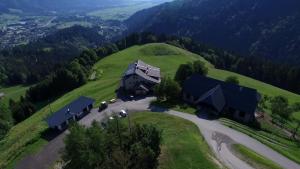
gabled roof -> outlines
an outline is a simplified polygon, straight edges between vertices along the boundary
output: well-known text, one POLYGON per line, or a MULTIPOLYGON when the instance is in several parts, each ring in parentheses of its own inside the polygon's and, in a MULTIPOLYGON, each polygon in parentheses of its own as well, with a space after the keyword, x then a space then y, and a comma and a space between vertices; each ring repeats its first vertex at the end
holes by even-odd
POLYGON ((95 102, 93 99, 83 96, 80 97, 67 105, 61 109, 56 112, 52 115, 46 119, 47 122, 50 127, 54 127, 59 125, 71 118, 78 113, 82 112, 83 109, 92 104, 95 102))
POLYGON ((246 113, 254 113, 256 109, 259 99, 257 90, 233 84, 228 83, 218 80, 207 77, 200 75, 196 74, 194 75, 193 75, 188 79, 184 82, 183 90, 188 93, 196 97, 202 97, 217 86, 219 85, 225 98, 226 106, 242 111, 246 113))
POLYGON ((126 77, 127 76, 134 75, 134 74, 139 76, 147 80, 151 81, 155 83, 160 83, 160 77, 161 77, 160 73, 160 69, 156 67, 149 65, 140 60, 138 60, 134 63, 130 64, 125 72, 124 76, 126 77))
POLYGON ((197 104, 201 102, 202 103, 204 103, 210 105, 215 108, 218 112, 221 112, 225 105, 226 104, 224 95, 220 85, 217 85, 217 86, 210 90, 199 98, 197 101, 197 104))

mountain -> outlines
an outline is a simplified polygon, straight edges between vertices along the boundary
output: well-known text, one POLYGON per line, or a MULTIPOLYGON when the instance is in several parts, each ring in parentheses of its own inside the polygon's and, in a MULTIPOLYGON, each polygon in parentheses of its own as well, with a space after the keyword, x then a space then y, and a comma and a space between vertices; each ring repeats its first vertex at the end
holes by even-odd
POLYGON ((156 33, 165 33, 170 35, 185 36, 191 37, 196 40, 224 49, 233 51, 243 55, 264 57, 281 62, 283 61, 296 64, 300 64, 300 1, 298 0, 204 0, 176 0, 176 1, 164 4, 148 9, 140 11, 135 14, 125 22, 128 26, 129 32, 144 31, 148 31, 156 33))
POLYGON ((84 12, 90 10, 100 9, 123 6, 127 6, 133 4, 141 3, 146 2, 150 2, 157 3, 164 2, 167 0, 0 0, 0 11, 7 11, 10 9, 15 9, 20 10, 24 12, 30 13, 53 12, 63 13, 76 12, 84 12))
POLYGON ((67 63, 75 57, 79 56, 82 51, 88 48, 93 48, 102 44, 107 41, 106 36, 111 36, 112 37, 111 33, 99 34, 99 29, 96 27, 87 28, 89 27, 74 26, 74 27, 63 29, 45 37, 45 38, 39 40, 22 46, 18 46, 12 49, 4 50, 0 51, 0 84, 3 83, 9 84, 32 83, 38 81, 42 79, 60 65, 63 65, 67 63))
POLYGON ((44 12, 55 11, 61 12, 65 10, 65 11, 71 12, 70 11, 78 10, 91 9, 103 7, 109 7, 114 5, 119 4, 121 5, 125 3, 125 0, 8 0, 0 0, 0 7, 8 9, 17 9, 21 10, 25 12, 41 12, 46 11, 44 12))

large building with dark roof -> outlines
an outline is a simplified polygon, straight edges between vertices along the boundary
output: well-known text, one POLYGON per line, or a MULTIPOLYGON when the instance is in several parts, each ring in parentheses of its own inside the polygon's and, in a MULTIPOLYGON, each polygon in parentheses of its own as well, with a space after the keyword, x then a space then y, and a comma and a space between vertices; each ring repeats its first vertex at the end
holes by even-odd
POLYGON ((136 94, 145 94, 152 90, 153 86, 160 83, 161 82, 161 78, 160 69, 156 67, 150 65, 140 60, 137 60, 137 61, 129 65, 123 76, 121 84, 121 88, 122 88, 127 91, 136 94))
POLYGON ((193 75, 184 82, 183 89, 183 99, 187 102, 191 104, 195 105, 200 108, 208 108, 216 115, 220 115, 223 113, 233 117, 235 119, 246 123, 255 120, 255 113, 258 103, 260 99, 260 95, 257 90, 246 87, 241 86, 234 84, 228 83, 214 79, 200 75, 193 75))
POLYGON ((77 99, 73 101, 56 112, 47 118, 46 121, 47 122, 49 127, 55 129, 61 130, 65 128, 66 128, 70 121, 76 121, 76 120, 81 118, 88 113, 89 113, 92 108, 95 101, 93 99, 86 97, 82 96, 77 99))

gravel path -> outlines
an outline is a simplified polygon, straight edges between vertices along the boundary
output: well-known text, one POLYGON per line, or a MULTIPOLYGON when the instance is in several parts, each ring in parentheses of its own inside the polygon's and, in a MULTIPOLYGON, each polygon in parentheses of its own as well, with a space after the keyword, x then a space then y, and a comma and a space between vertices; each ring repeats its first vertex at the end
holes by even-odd
MULTIPOLYGON (((197 116, 171 110, 166 113, 179 117, 180 117, 193 122, 198 126, 205 138, 219 158, 228 165, 228 167, 235 169, 244 169, 245 166, 241 167, 239 166, 240 160, 239 161, 227 153, 223 155, 216 150, 214 141, 212 135, 215 132, 221 133, 229 138, 235 142, 243 145, 262 155, 279 164, 284 168, 289 169, 300 169, 300 165, 292 161, 280 154, 265 145, 250 137, 242 133, 227 127, 223 125, 217 121, 212 121, 199 118, 197 116)), ((223 150, 226 152, 229 150, 223 150)), ((221 149, 224 147, 222 145, 221 149)))

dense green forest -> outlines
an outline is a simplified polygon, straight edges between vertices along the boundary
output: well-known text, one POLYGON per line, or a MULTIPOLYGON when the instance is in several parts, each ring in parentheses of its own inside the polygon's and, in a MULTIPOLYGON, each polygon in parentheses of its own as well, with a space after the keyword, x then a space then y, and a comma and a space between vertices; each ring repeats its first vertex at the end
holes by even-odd
POLYGON ((130 32, 145 31, 150 31, 158 34, 163 33, 170 35, 191 37, 195 40, 220 48, 239 53, 246 56, 264 57, 279 63, 287 63, 296 65, 300 65, 300 38, 300 0, 288 0, 284 1, 276 0, 217 0, 177 0, 172 2, 138 12, 126 21, 130 32))
POLYGON ((105 128, 95 121, 89 128, 75 124, 70 127, 70 134, 67 135, 65 141, 66 146, 62 154, 64 162, 68 162, 64 168, 67 169, 89 169, 100 168, 107 169, 111 168, 118 169, 157 169, 159 163, 158 158, 161 153, 162 131, 153 125, 143 125, 135 124, 131 126, 124 125, 124 121, 122 121, 117 118, 104 124, 105 128))

